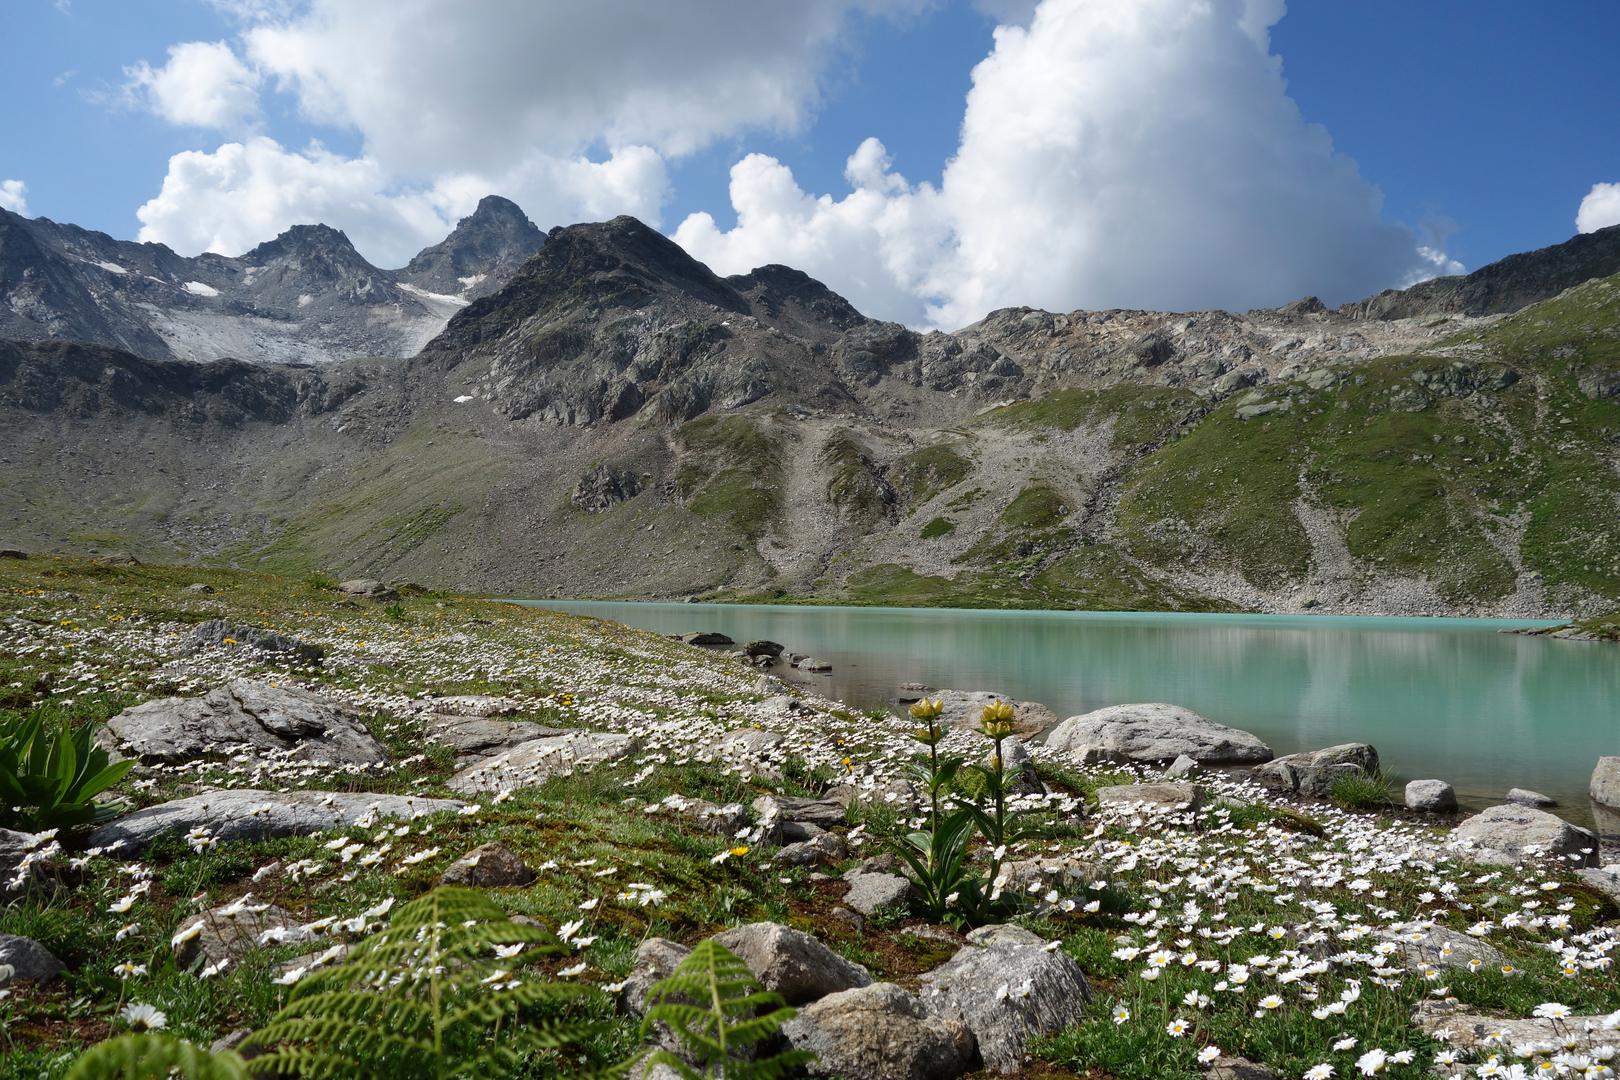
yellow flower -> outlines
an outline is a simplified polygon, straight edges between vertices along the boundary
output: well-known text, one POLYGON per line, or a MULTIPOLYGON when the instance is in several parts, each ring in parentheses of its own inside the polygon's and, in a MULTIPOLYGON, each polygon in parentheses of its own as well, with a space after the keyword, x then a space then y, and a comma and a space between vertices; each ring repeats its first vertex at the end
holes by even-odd
POLYGON ((747 855, 751 849, 745 845, 738 845, 730 849, 731 856, 739 857, 747 855))
POLYGON ((1005 738, 1013 733, 1016 710, 1010 703, 997 700, 984 707, 981 714, 981 730, 988 736, 995 739, 1005 738))

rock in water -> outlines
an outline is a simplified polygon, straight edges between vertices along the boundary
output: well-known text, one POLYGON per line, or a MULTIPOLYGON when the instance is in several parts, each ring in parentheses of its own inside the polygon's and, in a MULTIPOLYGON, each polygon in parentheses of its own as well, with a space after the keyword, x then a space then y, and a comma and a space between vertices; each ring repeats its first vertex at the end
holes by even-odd
POLYGON ((1592 832, 1575 826, 1547 812, 1528 807, 1507 804, 1492 807, 1462 822, 1453 833, 1453 841, 1470 848, 1481 861, 1501 863, 1518 863, 1538 857, 1558 857, 1577 867, 1598 866, 1598 839, 1592 832))
POLYGON ((969 933, 967 944, 942 966, 922 976, 920 997, 929 1013, 946 1021, 964 1024, 973 1034, 985 1067, 996 1072, 1013 1072, 1023 1067, 1026 1043, 1035 1036, 1053 1034, 1082 1019, 1091 996, 1085 978, 1073 960, 1059 950, 1048 951, 1046 940, 1013 926, 987 926, 969 933))
POLYGON ((881 983, 833 993, 800 1009, 797 1015, 784 1026, 783 1033, 793 1047, 817 1055, 807 1069, 812 1076, 859 1077, 863 1080, 953 1080, 968 1069, 974 1041, 964 1025, 931 1017, 918 998, 892 983, 881 983))
POLYGON ((249 679, 237 679, 198 698, 169 698, 153 700, 123 711, 107 722, 105 736, 117 751, 149 763, 178 763, 229 758, 244 754, 256 760, 285 756, 296 760, 340 765, 375 765, 387 762, 387 754, 361 723, 358 715, 344 705, 311 692, 249 679))
POLYGON ((1533 790, 1516 787, 1509 790, 1505 796, 1505 802, 1541 809, 1548 809, 1558 806, 1556 800, 1533 790))
POLYGON ((89 846, 115 850, 118 855, 137 855, 159 837, 184 834, 197 827, 223 842, 309 834, 356 825, 365 827, 382 818, 406 818, 463 808, 466 804, 458 801, 382 794, 313 791, 275 792, 251 789, 232 789, 210 792, 152 806, 118 818, 96 830, 88 839, 89 846))
POLYGON ((1620 808, 1620 756, 1606 756, 1600 758, 1595 768, 1590 782, 1589 791, 1590 797, 1596 802, 1609 807, 1620 808))
POLYGON ((1117 705, 1066 719, 1046 739, 1047 746, 1076 755, 1086 762, 1119 761, 1168 762, 1184 756, 1205 764, 1231 764, 1267 762, 1272 756, 1271 748, 1251 733, 1214 722, 1180 706, 1161 703, 1117 705))
POLYGON ((1366 743, 1347 743, 1279 758, 1256 767, 1252 771, 1256 780, 1264 786, 1275 790, 1320 798, 1328 797, 1336 780, 1351 776, 1373 775, 1379 772, 1379 756, 1375 748, 1366 743))
POLYGON ((814 937, 779 924, 761 922, 738 927, 715 936, 715 941, 742 959, 765 989, 780 994, 789 1005, 800 1005, 839 991, 871 985, 871 976, 867 969, 834 953, 814 937))
POLYGON ((1406 808, 1425 813, 1455 813, 1459 807, 1454 787, 1445 781, 1434 779, 1412 780, 1406 786, 1404 796, 1406 808))

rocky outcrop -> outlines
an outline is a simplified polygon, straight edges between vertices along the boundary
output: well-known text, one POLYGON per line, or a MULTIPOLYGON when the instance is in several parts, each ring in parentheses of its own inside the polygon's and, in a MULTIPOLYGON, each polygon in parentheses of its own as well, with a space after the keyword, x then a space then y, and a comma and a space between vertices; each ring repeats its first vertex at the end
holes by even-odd
POLYGON ((410 818, 463 808, 466 804, 452 800, 365 793, 308 791, 278 792, 250 789, 229 789, 186 797, 136 811, 102 826, 89 836, 89 844, 124 856, 137 855, 159 837, 187 834, 197 828, 222 842, 311 834, 356 825, 365 827, 385 818, 410 818))
POLYGON ((1510 804, 1494 806, 1467 819, 1458 826, 1452 836, 1453 843, 1483 862, 1516 863, 1536 858, 1555 858, 1577 867, 1597 866, 1598 841, 1596 835, 1542 810, 1510 804))
POLYGON ((552 778, 618 760, 632 752, 638 744, 633 737, 621 734, 576 731, 529 741, 474 764, 457 773, 447 784, 451 789, 461 794, 472 795, 539 785, 552 778))
POLYGON ((1329 798, 1335 782, 1345 777, 1373 776, 1379 773, 1379 757, 1375 748, 1365 743, 1348 743, 1278 758, 1254 768, 1251 773, 1260 784, 1273 790, 1316 798, 1329 798))
POLYGON ((738 927, 715 936, 715 941, 742 959, 764 989, 780 994, 789 1005, 803 1004, 840 991, 870 985, 871 977, 867 969, 834 953, 813 936, 775 923, 761 922, 738 927))
POLYGON ((1500 1052, 1502 1047, 1545 1046, 1579 1054, 1588 1054, 1597 1047, 1615 1042, 1614 1030, 1606 1025, 1604 1015, 1572 1015, 1560 1020, 1537 1018, 1521 1018, 1481 1013, 1464 1006, 1426 1000, 1417 1006, 1412 1020, 1421 1031, 1432 1036, 1444 1030, 1446 1047, 1462 1054, 1486 1056, 1500 1052))
POLYGON ((985 1068, 997 1072, 1013 1072, 1023 1067, 1026 1044, 1035 1036, 1055 1033, 1083 1018, 1091 995, 1084 976, 1072 959, 1032 933, 1013 926, 987 926, 968 934, 968 943, 945 964, 921 977, 919 996, 928 1012, 944 1021, 964 1024, 972 1033, 985 1068))
POLYGON ((812 1076, 859 1078, 863 1080, 952 1080, 966 1071, 972 1059, 973 1038, 964 1025, 932 1017, 914 995, 891 983, 878 984, 832 993, 804 1007, 783 1027, 783 1034, 794 1048, 815 1054, 815 1059, 805 1070, 812 1076))
POLYGON ((198 698, 167 698, 150 701, 121 712, 108 721, 103 736, 117 751, 148 763, 170 763, 241 758, 258 761, 281 758, 338 765, 374 766, 387 762, 387 754, 352 710, 322 695, 270 682, 239 678, 198 698))
POLYGON ((1211 721, 1185 708, 1171 704, 1153 703, 1112 706, 1066 719, 1045 739, 1048 747, 1078 756, 1084 762, 1120 761, 1169 762, 1183 756, 1205 764, 1231 764, 1265 762, 1271 758, 1271 748, 1251 733, 1211 721))
POLYGON ((640 494, 643 485, 641 475, 634 470, 599 464, 582 476, 570 497, 570 502, 579 509, 588 513, 599 513, 640 494))

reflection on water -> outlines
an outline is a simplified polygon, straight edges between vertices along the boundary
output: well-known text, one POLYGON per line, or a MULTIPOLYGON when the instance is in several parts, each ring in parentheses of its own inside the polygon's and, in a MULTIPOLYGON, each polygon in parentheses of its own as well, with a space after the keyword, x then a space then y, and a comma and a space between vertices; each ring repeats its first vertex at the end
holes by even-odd
POLYGON ((1465 798, 1488 801, 1514 785, 1542 790, 1578 813, 1586 809, 1586 785, 1598 755, 1620 753, 1620 648, 1496 633, 1506 623, 1484 620, 1028 612, 544 601, 541 606, 603 617, 666 633, 713 629, 741 641, 763 637, 834 663, 832 675, 804 677, 823 692, 860 707, 889 704, 899 682, 922 681, 934 686, 991 690, 1045 703, 1061 717, 1121 702, 1169 701, 1257 734, 1281 754, 1346 741, 1371 741, 1397 778, 1435 776, 1452 781, 1465 798))

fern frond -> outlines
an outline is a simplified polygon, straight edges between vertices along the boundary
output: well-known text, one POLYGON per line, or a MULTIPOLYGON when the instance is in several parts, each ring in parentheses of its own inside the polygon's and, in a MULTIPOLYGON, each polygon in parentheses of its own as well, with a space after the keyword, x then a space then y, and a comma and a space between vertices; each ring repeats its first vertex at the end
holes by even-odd
POLYGON ((184 1080, 248 1080, 247 1066, 241 1057, 232 1051, 212 1052, 170 1035, 157 1032, 148 1032, 123 1036, 100 1043, 81 1056, 67 1075, 67 1080, 163 1080, 172 1076, 184 1080))

